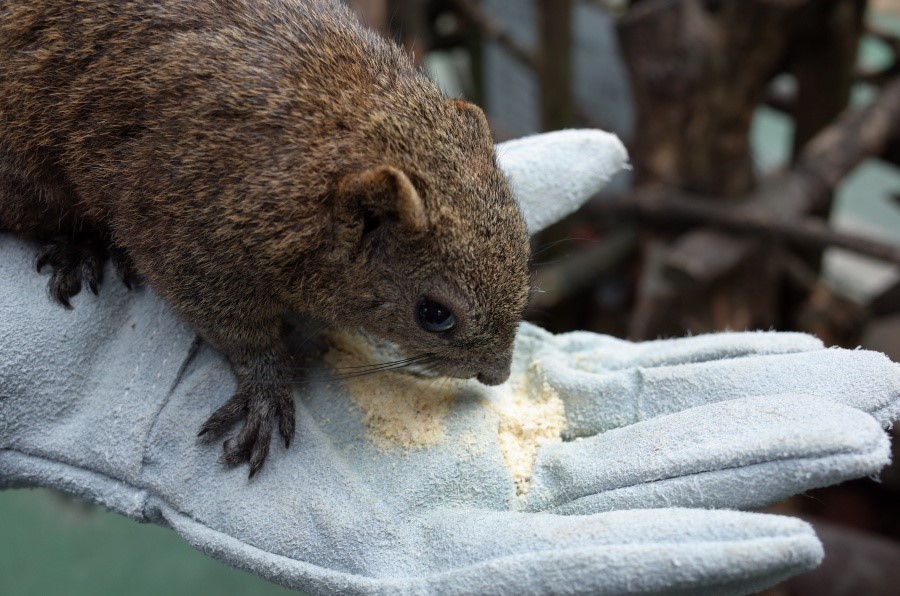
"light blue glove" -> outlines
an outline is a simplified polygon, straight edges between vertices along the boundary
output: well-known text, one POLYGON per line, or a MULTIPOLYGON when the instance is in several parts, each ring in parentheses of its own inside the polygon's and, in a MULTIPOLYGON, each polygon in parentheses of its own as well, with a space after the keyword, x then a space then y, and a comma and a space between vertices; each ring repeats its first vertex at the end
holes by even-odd
MULTIPOLYGON (((245 471, 220 464, 220 446, 197 441, 195 432, 235 383, 225 361, 171 314, 168 307, 147 290, 132 292, 108 283, 99 298, 83 293, 73 300, 75 311, 64 311, 45 297, 45 280, 33 273, 34 248, 9 236, 0 236, 0 486, 52 486, 104 505, 134 519, 169 525, 204 553, 277 582, 313 593, 691 593, 748 593, 815 566, 823 554, 810 526, 792 518, 704 508, 758 506, 807 489, 875 473, 888 462, 888 441, 882 429, 900 410, 900 369, 872 351, 825 350, 817 340, 800 334, 738 333, 634 344, 586 332, 555 336, 530 325, 521 326, 511 382, 497 388, 390 372, 356 377, 357 367, 378 361, 378 348, 348 334, 329 334, 324 355, 305 364, 315 382, 297 389, 298 438, 288 451, 277 445, 259 476, 248 482, 245 471)), ((533 231, 574 209, 625 162, 620 144, 599 132, 569 132, 535 137, 498 148, 533 231)))

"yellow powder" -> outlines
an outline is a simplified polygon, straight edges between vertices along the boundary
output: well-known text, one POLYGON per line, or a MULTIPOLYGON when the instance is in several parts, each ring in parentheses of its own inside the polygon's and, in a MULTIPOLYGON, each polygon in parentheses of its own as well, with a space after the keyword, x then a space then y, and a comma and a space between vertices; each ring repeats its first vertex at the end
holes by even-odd
MULTIPOLYGON (((547 381, 540 362, 534 360, 523 377, 496 387, 486 387, 475 382, 444 378, 428 379, 396 371, 387 371, 356 377, 344 377, 341 382, 361 412, 369 439, 383 451, 399 447, 407 449, 427 448, 440 444, 445 438, 445 421, 457 392, 464 388, 481 396, 483 404, 498 416, 497 438, 502 457, 514 480, 518 497, 527 494, 538 449, 546 443, 560 442, 565 426, 565 411, 562 399, 547 381)), ((343 331, 332 331, 325 337, 330 347, 324 359, 339 373, 352 373, 352 367, 379 363, 391 358, 378 358, 375 347, 363 337, 343 331)), ((482 454, 483 442, 470 431, 458 438, 474 457, 482 454)))
POLYGON ((468 461, 484 455, 488 448, 489 441, 486 441, 483 435, 481 436, 470 430, 463 433, 456 438, 462 446, 466 455, 462 461, 468 461))
POLYGON ((565 409, 562 399, 546 380, 540 361, 532 361, 526 378, 494 388, 490 406, 499 417, 498 440, 501 454, 514 479, 518 496, 522 497, 528 492, 538 449, 546 443, 560 442, 565 426, 565 409))
MULTIPOLYGON (((449 379, 427 379, 396 371, 386 371, 359 376, 342 378, 341 382, 363 415, 363 422, 370 440, 382 450, 400 447, 408 449, 432 447, 442 442, 445 436, 444 422, 460 381, 449 379)), ((378 358, 374 346, 361 336, 342 331, 332 331, 325 337, 330 347, 324 358, 339 374, 346 373, 352 374, 355 367, 382 363, 386 358, 378 358)))

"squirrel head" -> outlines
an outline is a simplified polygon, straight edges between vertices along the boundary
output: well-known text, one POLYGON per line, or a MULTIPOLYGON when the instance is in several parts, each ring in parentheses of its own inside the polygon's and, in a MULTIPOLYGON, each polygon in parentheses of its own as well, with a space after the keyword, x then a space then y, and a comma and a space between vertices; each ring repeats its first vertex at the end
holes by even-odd
POLYGON ((342 176, 334 195, 335 257, 346 264, 333 280, 342 296, 338 309, 331 309, 332 318, 339 325, 356 327, 393 343, 406 358, 418 358, 419 367, 437 374, 461 378, 475 377, 485 384, 501 384, 509 375, 514 337, 530 291, 529 240, 524 221, 496 159, 484 116, 476 106, 452 99, 442 121, 452 123, 449 130, 435 131, 429 143, 384 148, 376 162, 342 176))

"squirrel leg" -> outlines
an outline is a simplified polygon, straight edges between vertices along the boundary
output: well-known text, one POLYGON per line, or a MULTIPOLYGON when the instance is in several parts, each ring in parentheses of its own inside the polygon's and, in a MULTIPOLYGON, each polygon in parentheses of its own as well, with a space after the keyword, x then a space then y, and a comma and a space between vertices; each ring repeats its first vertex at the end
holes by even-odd
POLYGON ((21 160, 17 160, 0 145, 0 228, 42 243, 43 247, 35 262, 38 273, 48 266, 53 271, 48 286, 50 295, 64 307, 71 308, 70 299, 81 291, 84 284, 96 295, 102 281, 106 259, 112 254, 122 277, 128 287, 134 278, 133 270, 124 266, 131 262, 121 250, 114 248, 107 230, 80 212, 76 195, 62 180, 61 176, 46 171, 40 180, 31 175, 25 176, 21 160), (123 271, 132 272, 125 277, 123 271))
POLYGON ((288 448, 295 431, 295 409, 291 387, 287 380, 286 363, 289 359, 278 332, 279 326, 276 321, 260 327, 255 325, 253 336, 266 335, 268 340, 264 348, 258 341, 234 343, 215 338, 211 342, 221 349, 229 359, 238 382, 238 389, 230 399, 213 413, 200 429, 198 436, 214 438, 222 435, 240 420, 244 418, 244 426, 236 435, 224 442, 224 461, 231 466, 247 462, 250 466, 249 474, 251 478, 260 470, 269 452, 271 437, 277 424, 278 432, 288 448), (264 330, 272 333, 259 333, 264 330))

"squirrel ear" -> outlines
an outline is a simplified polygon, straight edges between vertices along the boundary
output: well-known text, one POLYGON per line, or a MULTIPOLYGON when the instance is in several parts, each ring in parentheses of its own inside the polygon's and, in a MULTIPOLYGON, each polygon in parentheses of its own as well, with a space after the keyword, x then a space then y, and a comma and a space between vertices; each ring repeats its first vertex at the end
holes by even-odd
POLYGON ((460 99, 452 99, 451 102, 462 114, 466 116, 478 131, 488 138, 491 138, 492 136, 487 118, 482 109, 473 103, 460 99))
POLYGON ((419 232, 425 231, 428 223, 423 201, 407 175, 399 169, 389 166, 380 166, 362 172, 346 175, 340 184, 340 195, 356 203, 355 209, 361 210, 364 216, 379 218, 392 217, 396 218, 404 228, 410 231, 419 232))

